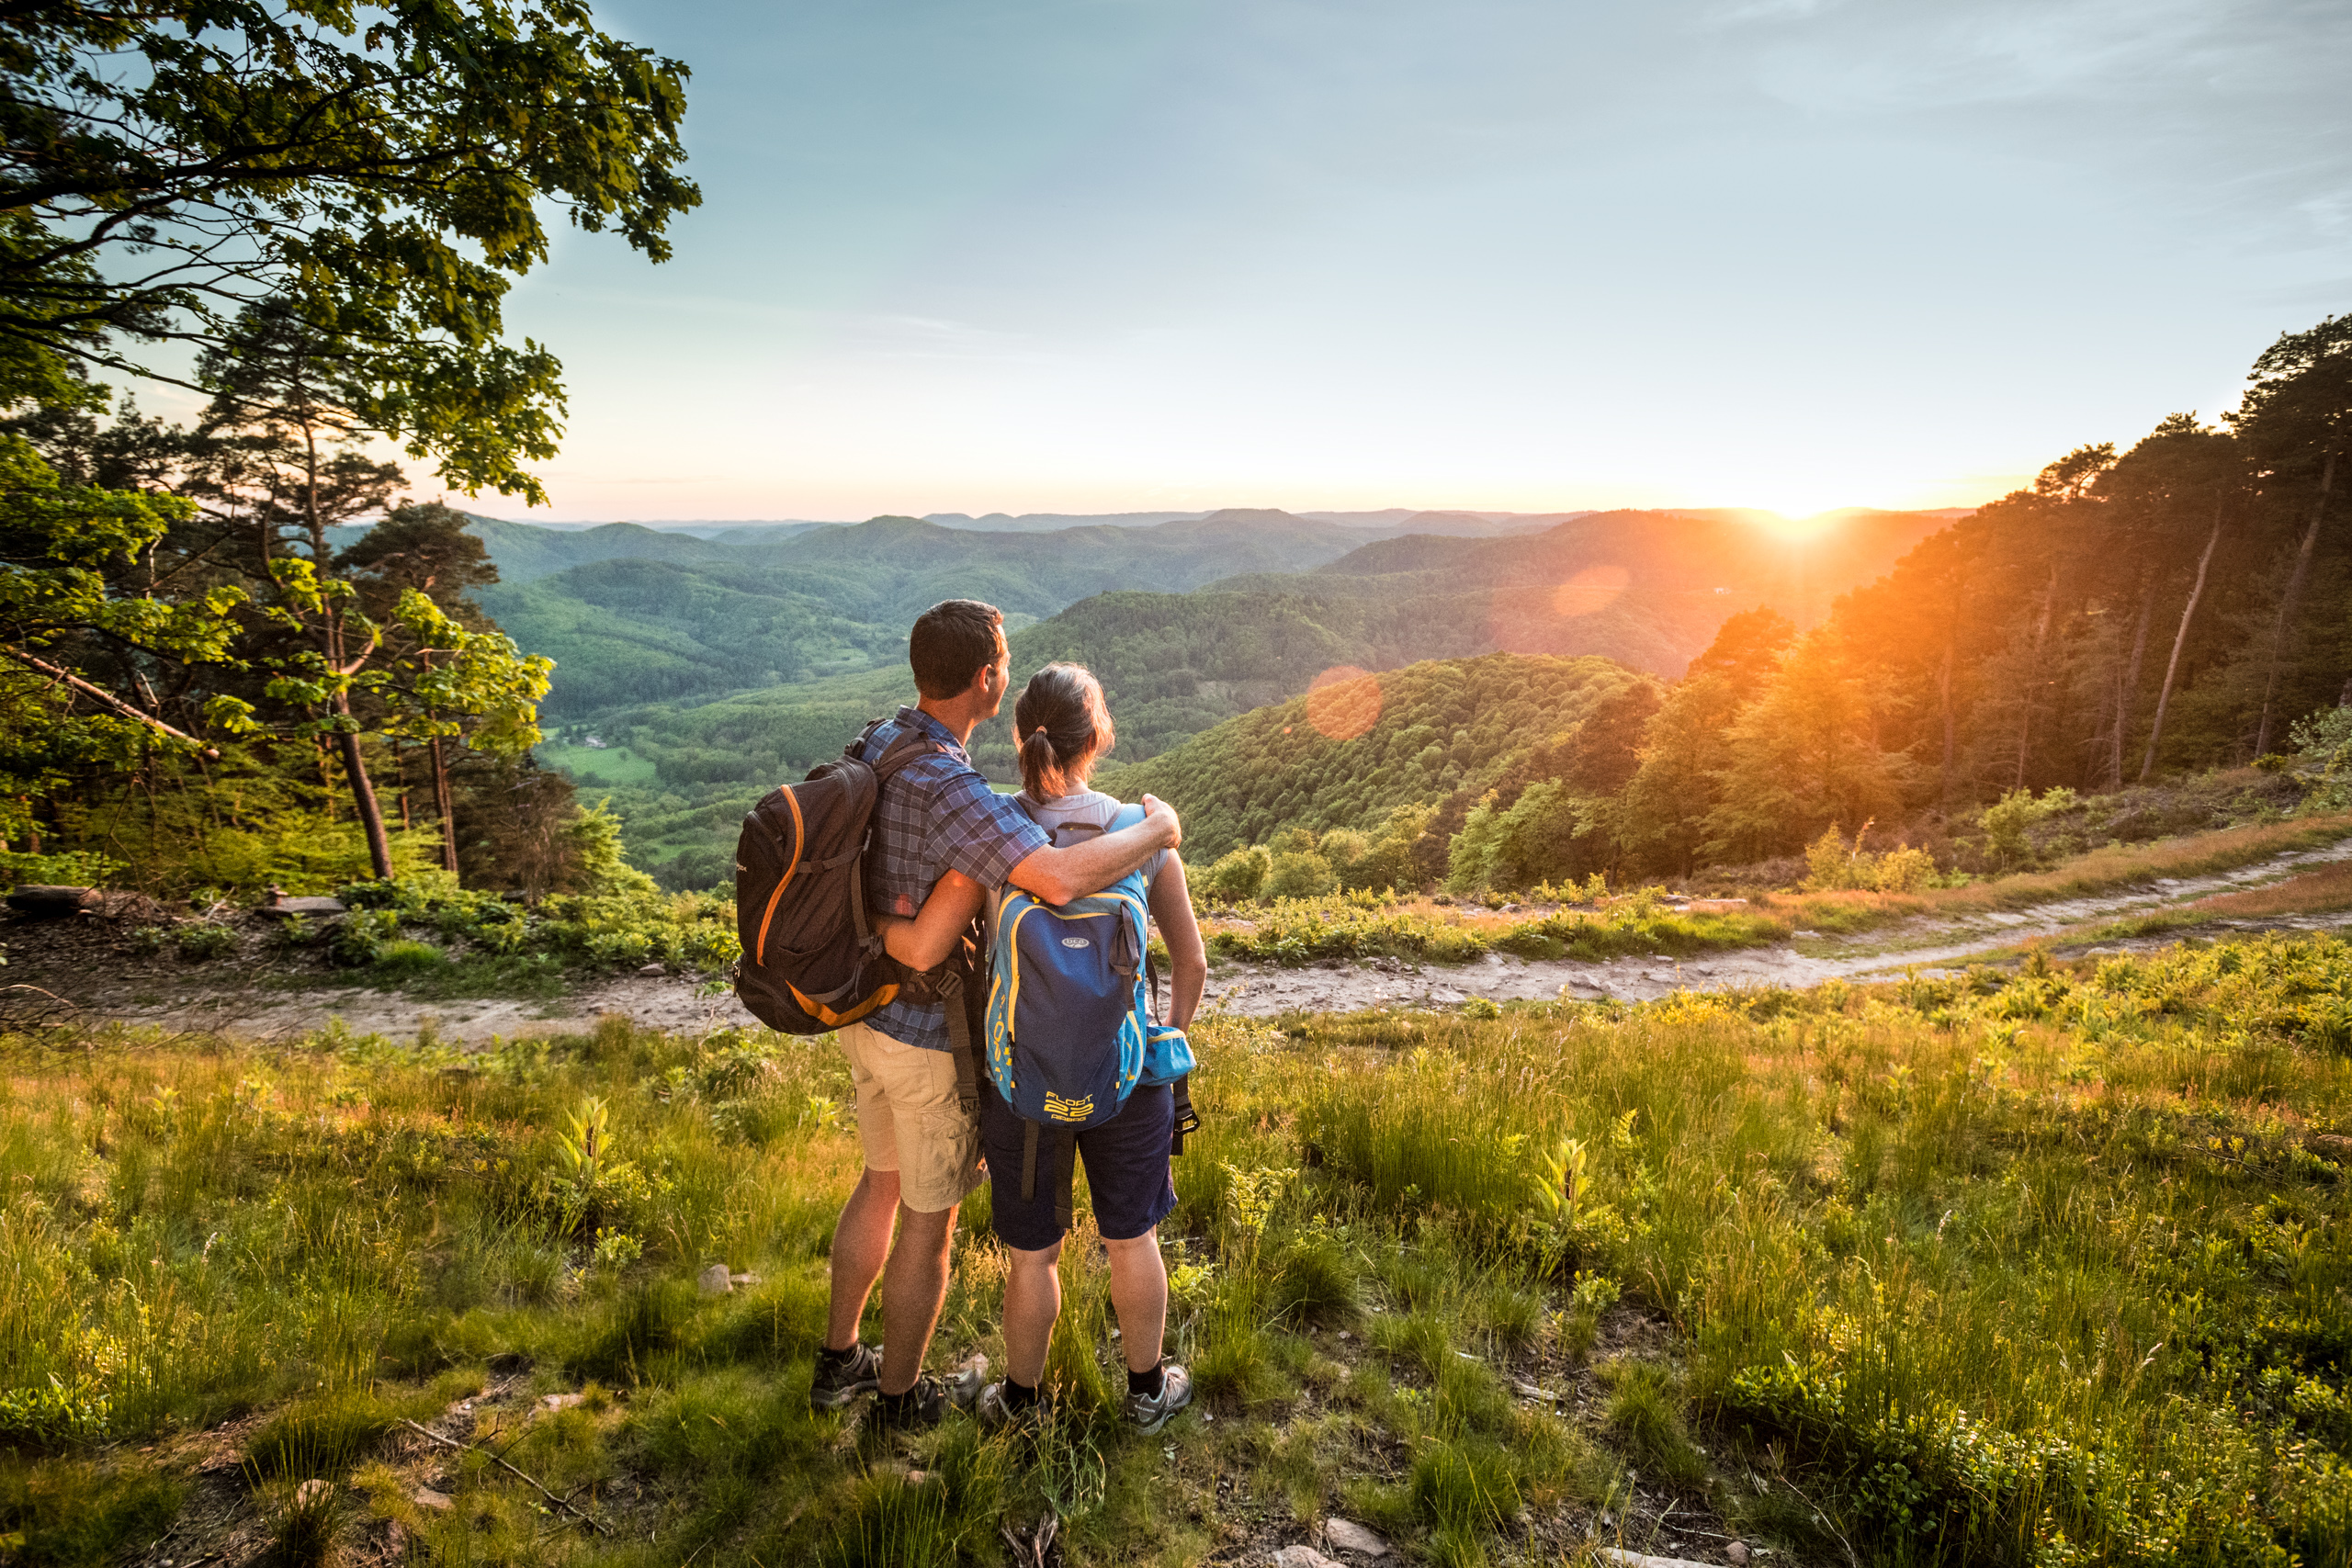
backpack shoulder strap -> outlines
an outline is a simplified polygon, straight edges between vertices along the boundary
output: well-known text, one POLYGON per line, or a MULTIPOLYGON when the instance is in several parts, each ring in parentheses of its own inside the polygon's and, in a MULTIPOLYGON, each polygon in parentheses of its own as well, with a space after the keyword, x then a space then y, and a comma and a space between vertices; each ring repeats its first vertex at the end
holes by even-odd
POLYGON ((864 761, 865 750, 876 731, 891 720, 886 716, 878 716, 870 720, 854 739, 844 747, 842 755, 845 760, 864 761))
MULTIPOLYGON (((1070 821, 1052 829, 1053 841, 1057 847, 1067 847, 1139 824, 1145 818, 1144 808, 1139 805, 1121 805, 1109 824, 1102 826, 1070 821)), ((1035 818, 1035 814, 1023 800, 1022 808, 1035 818)))

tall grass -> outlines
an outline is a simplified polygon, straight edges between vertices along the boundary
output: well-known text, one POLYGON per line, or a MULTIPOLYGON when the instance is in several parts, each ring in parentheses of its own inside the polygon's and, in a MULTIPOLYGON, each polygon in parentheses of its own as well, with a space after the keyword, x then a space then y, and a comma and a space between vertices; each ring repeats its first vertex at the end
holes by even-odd
MULTIPOLYGON (((966 1421, 898 1446, 807 1407, 831 1222, 858 1167, 845 1072, 830 1044, 752 1033, 668 1038, 625 1027, 474 1055, 333 1033, 267 1051, 135 1036, 17 1038, 0 1091, 0 1532, 34 1560, 101 1563, 160 1536, 189 1484, 178 1433, 253 1412, 242 1458, 289 1561, 389 1519, 447 1561, 989 1562, 1001 1524, 1057 1516, 1072 1562, 1197 1562, 1239 1520, 1279 1535, 1343 1509, 1428 1562, 1553 1561, 1607 1514, 1624 1531, 1632 1481, 1794 1556, 1882 1562, 2331 1563, 2352 1551, 2347 1097, 2352 1097, 2352 952, 2330 938, 2277 938, 2019 972, 1613 1004, 1512 1007, 1492 1021, 1425 1012, 1200 1025, 1202 1129, 1176 1166, 1179 1206, 1162 1230, 1175 1292, 1169 1349, 1197 1372, 1205 1414, 1140 1441, 1117 1423, 1119 1354, 1082 1189, 1052 1363, 1056 1417, 1034 1440, 986 1437, 966 1421), (492 1361, 533 1393, 578 1389, 588 1400, 552 1416, 486 1406, 479 1437, 615 1529, 586 1534, 480 1453, 447 1461, 456 1510, 421 1511, 395 1432, 483 1386, 492 1361), (1590 1375, 1582 1417, 1524 1392, 1590 1375), (713 1261, 759 1279, 717 1298, 692 1282, 713 1261)), ((989 1352, 1004 1262, 973 1205, 934 1361, 989 1352)))
POLYGON ((1211 919, 1206 928, 1213 951, 1230 957, 1282 964, 1306 964, 1331 958, 1396 957, 1458 964, 1498 951, 1530 959, 1573 958, 1590 961, 1623 955, 1686 954, 1785 939, 1791 929, 1785 919, 1737 911, 1681 911, 1663 906, 1654 891, 1628 896, 1592 908, 1569 908, 1516 918, 1419 900, 1385 902, 1365 895, 1275 901, 1244 919, 1211 919))

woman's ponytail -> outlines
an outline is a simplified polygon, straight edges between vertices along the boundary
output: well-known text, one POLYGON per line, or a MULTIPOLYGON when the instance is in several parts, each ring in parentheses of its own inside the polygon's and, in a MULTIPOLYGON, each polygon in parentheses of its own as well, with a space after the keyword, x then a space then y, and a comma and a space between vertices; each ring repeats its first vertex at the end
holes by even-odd
POLYGON ((1057 661, 1037 671, 1015 704, 1014 725, 1021 739, 1019 759, 1025 788, 1033 798, 1042 801, 1067 794, 1084 781, 1095 760, 1110 749, 1115 737, 1099 682, 1081 666, 1057 661))
POLYGON ((1047 787, 1057 782, 1058 771, 1054 748, 1047 731, 1041 728, 1029 730, 1019 750, 1019 765, 1025 786, 1032 798, 1042 801, 1060 792, 1047 787))

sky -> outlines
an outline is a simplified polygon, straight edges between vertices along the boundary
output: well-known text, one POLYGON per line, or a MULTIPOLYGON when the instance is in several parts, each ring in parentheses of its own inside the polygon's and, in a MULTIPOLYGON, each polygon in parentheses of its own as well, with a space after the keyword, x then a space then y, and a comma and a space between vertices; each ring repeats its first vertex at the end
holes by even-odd
POLYGON ((705 204, 673 224, 674 259, 653 266, 615 236, 569 232, 510 299, 509 326, 563 357, 571 407, 546 509, 485 496, 474 509, 537 520, 854 519, 885 513, 1440 507, 1531 512, 1616 506, 1959 507, 1995 498, 2081 442, 2130 442, 2177 409, 2218 415, 2268 342, 2352 307, 2352 6, 2212 0, 1651 0, 1639 6, 1569 0, 700 0, 604 6, 602 25, 691 66, 685 139, 705 204))

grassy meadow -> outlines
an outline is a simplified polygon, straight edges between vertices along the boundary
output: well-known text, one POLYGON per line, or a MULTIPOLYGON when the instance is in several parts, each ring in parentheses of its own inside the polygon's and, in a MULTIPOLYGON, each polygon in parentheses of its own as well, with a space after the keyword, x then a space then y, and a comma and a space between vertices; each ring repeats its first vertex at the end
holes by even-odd
MULTIPOLYGON (((2330 937, 2275 937, 1894 985, 1506 1008, 1498 1018, 1413 1011, 1202 1024, 1204 1131, 1176 1165, 1181 1206, 1162 1231, 1175 1291, 1170 1348, 1196 1371, 1201 1407, 1150 1440, 1125 1433, 1099 1255, 1069 1249, 1055 1421, 1035 1440, 984 1437, 968 1420, 896 1442, 806 1405, 831 1219, 858 1167, 846 1076, 829 1043, 732 1032, 689 1039, 628 1029, 472 1053, 325 1032, 289 1048, 119 1034, 11 1036, 0 1103, 0 1551, 19 1562, 424 1560, 471 1563, 990 1563, 1050 1512, 1069 1563, 1244 1562, 1335 1514, 1373 1525, 1413 1562, 1573 1563, 1600 1542, 1715 1561, 1733 1536, 1800 1563, 2341 1563, 2352 1562, 2352 1255, 2344 1169, 2352 1146, 2352 949, 2330 937), (711 1263, 751 1277, 725 1296, 695 1288, 711 1263)), ((1003 1264, 972 1202, 934 1364, 989 1352, 1003 1264)))

